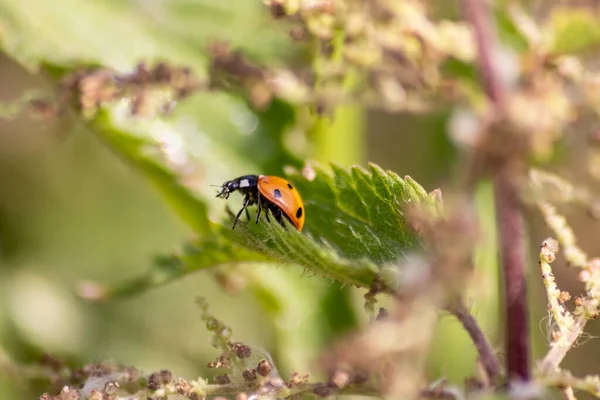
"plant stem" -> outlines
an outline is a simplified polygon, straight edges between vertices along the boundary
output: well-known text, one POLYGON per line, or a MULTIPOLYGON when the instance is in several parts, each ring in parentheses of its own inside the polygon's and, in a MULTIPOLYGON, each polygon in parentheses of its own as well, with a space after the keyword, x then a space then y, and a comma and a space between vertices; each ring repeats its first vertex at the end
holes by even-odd
POLYGON ((471 338, 477 350, 482 363, 490 380, 494 381, 500 376, 500 365, 491 348, 484 334, 477 323, 475 319, 471 314, 461 299, 458 299, 458 301, 451 305, 448 310, 450 312, 459 320, 471 338))
MULTIPOLYGON (((508 377, 526 380, 530 380, 529 357, 530 344, 529 339, 528 314, 526 294, 524 246, 524 223, 517 185, 510 172, 503 168, 496 172, 494 180, 494 189, 497 214, 506 307, 506 352, 508 377)), ((472 26, 477 46, 479 69, 483 79, 484 89, 491 106, 492 117, 500 121, 505 115, 505 107, 507 92, 499 76, 496 63, 493 57, 496 46, 495 36, 492 29, 493 23, 491 12, 483 0, 462 0, 462 7, 472 26)))
POLYGON ((494 33, 492 29, 493 26, 490 9, 486 7, 485 0, 462 0, 462 6, 467 18, 472 26, 477 48, 479 64, 479 70, 482 77, 485 91, 487 96, 497 110, 502 112, 505 103, 506 95, 506 91, 501 82, 495 68, 496 64, 492 55, 496 47, 496 43, 494 33))
POLYGON ((572 392, 573 389, 586 392, 600 399, 600 377, 597 375, 589 375, 582 378, 577 378, 567 371, 561 371, 557 372, 553 372, 545 373, 539 376, 538 379, 539 383, 547 387, 552 386, 556 387, 562 390, 568 400, 575 398, 572 392))
POLYGON ((566 332, 560 341, 553 343, 551 348, 544 358, 539 364, 538 368, 541 373, 549 374, 557 370, 560 364, 568 352, 572 348, 583 332, 587 321, 586 317, 581 315, 576 318, 570 330, 566 332))
POLYGON ((509 177, 501 175, 495 179, 495 194, 501 250, 501 256, 503 269, 506 311, 506 346, 507 368, 508 377, 524 380, 530 380, 529 352, 530 348, 524 257, 524 223, 520 202, 515 184, 509 177))

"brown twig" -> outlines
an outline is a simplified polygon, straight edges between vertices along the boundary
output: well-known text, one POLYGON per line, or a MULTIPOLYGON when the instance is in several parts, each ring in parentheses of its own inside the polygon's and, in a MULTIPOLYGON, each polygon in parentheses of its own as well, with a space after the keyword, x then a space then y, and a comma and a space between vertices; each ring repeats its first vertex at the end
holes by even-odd
POLYGON ((448 311, 452 313, 461 323, 471 338, 478 352, 481 362, 484 367, 488 377, 493 382, 499 377, 501 370, 500 365, 489 344, 484 334, 475 320, 462 300, 458 300, 448 307, 448 311))
MULTIPOLYGON (((505 164, 498 168, 494 181, 495 198, 504 281, 507 318, 506 326, 507 332, 506 342, 507 370, 509 378, 516 378, 528 381, 530 377, 529 356, 529 338, 528 315, 526 296, 526 285, 524 271, 524 222, 516 184, 512 171, 508 172, 505 164)), ((505 115, 507 92, 500 78, 493 55, 496 47, 491 11, 482 0, 462 0, 462 7, 472 26, 476 40, 480 72, 483 78, 485 92, 490 102, 493 120, 500 121, 505 115)))

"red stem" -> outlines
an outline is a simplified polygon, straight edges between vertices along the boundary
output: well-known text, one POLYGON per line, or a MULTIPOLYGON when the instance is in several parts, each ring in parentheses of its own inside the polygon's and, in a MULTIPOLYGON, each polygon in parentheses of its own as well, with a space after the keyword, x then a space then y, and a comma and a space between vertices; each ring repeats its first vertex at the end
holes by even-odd
POLYGON ((524 257, 524 221, 521 209, 521 205, 516 187, 509 177, 499 175, 494 183, 496 210, 503 270, 506 311, 506 346, 507 368, 508 377, 524 380, 530 380, 530 354, 528 310, 526 287, 524 257))
POLYGON ((492 51, 496 48, 495 37, 492 30, 493 24, 490 15, 490 9, 486 7, 485 0, 462 0, 463 9, 466 14, 468 19, 472 26, 478 52, 479 70, 482 76, 486 95, 493 104, 497 111, 502 111, 506 96, 506 92, 496 72, 494 59, 492 51))
POLYGON ((494 382, 497 381, 500 374, 500 366, 497 359, 494 354, 483 332, 480 328, 475 319, 461 300, 457 300, 457 302, 453 303, 448 309, 461 323, 471 338, 478 352, 480 359, 489 379, 494 382))
MULTIPOLYGON (((524 245, 524 221, 517 186, 506 169, 501 169, 494 179, 494 187, 504 285, 506 308, 506 352, 508 377, 524 380, 530 380, 530 350, 528 316, 526 293, 524 245)), ((472 26, 477 46, 480 73, 483 79, 484 89, 492 107, 493 116, 498 120, 505 115, 505 104, 507 96, 507 90, 500 79, 492 53, 496 48, 491 11, 484 0, 462 0, 462 8, 472 26)))

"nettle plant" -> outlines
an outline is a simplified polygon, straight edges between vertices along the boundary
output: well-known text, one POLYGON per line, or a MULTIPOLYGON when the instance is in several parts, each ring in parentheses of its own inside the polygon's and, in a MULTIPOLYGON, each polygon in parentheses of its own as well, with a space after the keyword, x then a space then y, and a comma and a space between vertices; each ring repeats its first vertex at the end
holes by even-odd
MULTIPOLYGON (((348 394, 402 398, 464 398, 490 394, 523 397, 543 396, 545 389, 556 387, 571 399, 577 389, 600 397, 600 379, 596 376, 574 377, 559 365, 583 333, 586 323, 598 316, 600 261, 589 257, 576 244, 575 236, 557 207, 571 206, 595 207, 594 194, 543 168, 568 129, 578 135, 586 134, 573 123, 583 116, 593 119, 600 106, 597 95, 600 75, 586 67, 588 59, 574 55, 599 43, 600 33, 595 15, 589 9, 561 7, 536 17, 519 2, 501 2, 492 6, 481 0, 459 1, 460 18, 444 19, 428 8, 428 2, 412 0, 325 0, 307 1, 267 0, 265 6, 294 39, 311 49, 312 64, 306 68, 262 65, 222 40, 211 43, 207 51, 211 59, 204 75, 167 62, 150 66, 141 63, 132 73, 122 73, 103 65, 75 67, 43 57, 24 56, 10 39, 10 28, 2 39, 5 52, 27 65, 41 68, 59 84, 57 99, 26 95, 15 107, 26 107, 50 119, 66 114, 85 122, 105 143, 150 180, 195 235, 178 252, 160 257, 146 275, 114 287, 84 287, 81 295, 105 300, 138 294, 195 272, 239 265, 268 264, 301 271, 365 290, 365 307, 372 317, 370 323, 324 350, 318 364, 329 378, 317 381, 299 371, 284 381, 267 352, 234 340, 232 329, 209 313, 208 299, 199 299, 199 312, 221 354, 208 365, 223 372, 214 379, 177 377, 167 370, 146 375, 137 369, 104 363, 73 370, 54 360, 47 360, 45 372, 60 389, 58 395, 43 394, 42 399, 163 399, 172 396, 193 399, 232 394, 240 398, 285 398, 307 394, 323 397, 348 394), (279 132, 295 128, 319 130, 343 105, 356 104, 397 112, 427 113, 442 109, 453 109, 449 133, 461 152, 455 185, 442 196, 440 190, 427 191, 410 177, 403 177, 372 164, 352 167, 303 162, 284 145, 281 136, 273 135, 275 156, 291 165, 284 175, 301 192, 306 208, 306 225, 302 232, 275 224, 242 222, 232 231, 232 211, 215 221, 207 199, 214 194, 197 174, 216 160, 190 144, 194 139, 160 120, 176 103, 198 93, 226 92, 245 101, 260 125, 279 132), (501 365, 481 329, 470 314, 463 294, 473 270, 473 252, 482 235, 472 197, 480 182, 492 182, 503 277, 506 324, 505 365, 501 365), (462 323, 478 350, 480 371, 462 387, 424 381, 424 366, 439 309, 451 313, 462 323), (532 363, 526 294, 525 217, 539 211, 555 236, 541 242, 539 260, 552 320, 548 355, 532 363), (550 268, 560 249, 585 286, 585 293, 568 306, 569 294, 558 289, 550 268), (383 295, 394 300, 392 308, 385 310, 376 304, 383 295)), ((586 148, 590 176, 598 177, 598 146, 586 148)), ((227 269, 216 274, 226 281, 227 269)))

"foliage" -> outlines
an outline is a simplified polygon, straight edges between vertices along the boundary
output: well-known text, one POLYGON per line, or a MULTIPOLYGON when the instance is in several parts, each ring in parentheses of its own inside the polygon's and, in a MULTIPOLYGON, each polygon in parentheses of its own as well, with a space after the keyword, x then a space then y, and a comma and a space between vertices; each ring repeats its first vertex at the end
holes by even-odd
MULTIPOLYGON (((363 289, 369 323, 345 335, 332 328, 335 342, 323 351, 318 362, 325 379, 313 379, 296 370, 287 380, 279 375, 276 358, 260 348, 232 341, 232 329, 208 313, 208 301, 200 300, 201 317, 221 354, 207 366, 227 371, 213 378, 183 379, 166 370, 147 375, 131 367, 89 365, 80 370, 54 360, 38 369, 5 362, 13 373, 47 378, 56 387, 64 386, 57 396, 43 395, 43 399, 86 398, 161 398, 172 395, 192 399, 231 394, 281 398, 310 393, 322 397, 340 394, 386 395, 392 398, 441 397, 459 398, 502 393, 522 398, 540 388, 558 387, 571 399, 575 388, 599 396, 597 375, 580 379, 559 368, 568 351, 582 335, 587 322, 599 316, 598 262, 578 247, 573 232, 554 204, 583 204, 593 210, 593 195, 542 169, 552 161, 568 129, 581 115, 598 113, 597 75, 581 55, 596 48, 600 36, 592 10, 556 7, 543 19, 524 6, 504 2, 490 7, 480 0, 462 0, 463 19, 450 18, 452 10, 437 10, 424 1, 266 1, 263 9, 241 1, 239 10, 179 0, 140 7, 112 0, 82 4, 68 0, 63 7, 77 9, 77 23, 48 3, 37 0, 24 3, 0 1, 0 37, 3 51, 31 72, 45 75, 54 93, 24 93, 19 100, 0 108, 7 119, 27 110, 48 120, 74 119, 155 188, 171 211, 185 224, 191 236, 175 253, 158 255, 146 274, 111 285, 97 283, 83 287, 79 294, 88 299, 111 301, 140 295, 196 272, 211 272, 224 289, 235 292, 247 286, 276 326, 299 310, 289 296, 309 293, 305 310, 327 304, 324 326, 350 328, 333 314, 353 314, 349 299, 318 281, 363 289), (434 113, 441 108, 450 115, 449 134, 463 161, 444 204, 439 189, 429 191, 409 176, 403 178, 370 162, 365 167, 330 162, 335 157, 349 164, 360 158, 361 131, 356 127, 366 106, 390 113, 434 113), (308 218, 303 232, 251 217, 230 228, 242 198, 235 193, 227 204, 216 198, 213 186, 247 173, 284 175, 301 193, 308 218), (550 350, 531 373, 524 249, 526 206, 536 206, 557 238, 543 241, 539 261, 553 323, 550 350), (486 336, 465 305, 465 292, 482 252, 500 248, 506 298, 506 369, 502 368, 486 336), (438 310, 449 311, 461 324, 477 350, 482 369, 469 385, 422 384, 438 310), (571 296, 559 290, 551 272, 560 242, 569 265, 579 268, 586 295, 577 298, 572 312, 565 304, 571 296), (479 227, 494 205, 497 215, 497 244, 483 238, 479 227), (183 28, 193 11, 222 17, 193 32, 183 28), (495 201, 473 210, 473 192, 483 187, 495 201), (260 21, 240 27, 235 36, 227 28, 241 21, 260 21), (300 271, 316 278, 309 283, 295 283, 300 271), (292 48, 283 36, 282 26, 299 45, 292 48), (376 313, 378 300, 392 303, 376 313), (42 24, 50 34, 38 34, 42 24), (296 271, 294 278, 279 272, 296 271), (278 23, 268 20, 267 9, 278 23)), ((304 364, 299 353, 313 344, 308 335, 292 334, 277 326, 277 342, 296 342, 296 350, 280 345, 278 352, 294 354, 291 361, 304 364)), ((586 150, 590 177, 598 178, 597 145, 586 150)))

